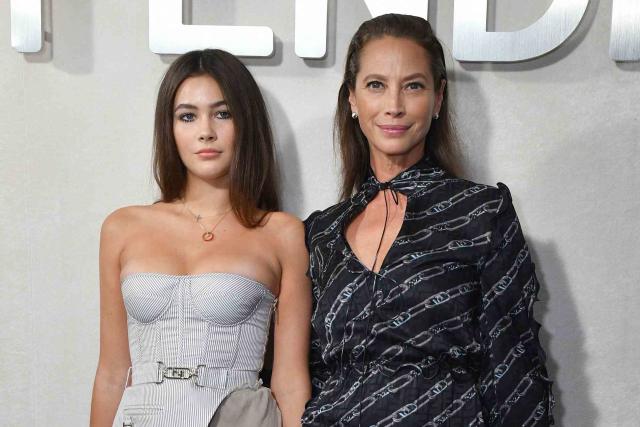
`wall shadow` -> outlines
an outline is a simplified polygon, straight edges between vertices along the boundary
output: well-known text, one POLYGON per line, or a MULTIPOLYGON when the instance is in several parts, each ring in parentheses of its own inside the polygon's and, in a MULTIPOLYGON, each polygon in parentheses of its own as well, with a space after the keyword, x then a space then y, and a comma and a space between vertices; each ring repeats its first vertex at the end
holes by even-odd
POLYGON ((30 63, 47 63, 52 61, 53 57, 53 48, 52 11, 52 0, 44 0, 42 3, 42 12, 41 19, 43 30, 43 45, 41 51, 32 53, 24 53, 23 55, 25 60, 30 63))
POLYGON ((303 213, 304 205, 304 195, 302 187, 302 180, 299 151, 296 144, 294 132, 288 119, 285 110, 279 102, 277 97, 261 87, 262 93, 268 108, 271 123, 274 136, 274 141, 276 149, 276 161, 279 174, 279 185, 281 197, 282 210, 300 217, 303 213))
POLYGON ((440 34, 438 30, 438 1, 436 0, 429 0, 429 5, 428 20, 430 24, 436 35, 440 34))
POLYGON ((640 61, 630 62, 632 61, 626 62, 616 61, 615 63, 617 68, 622 71, 627 72, 636 72, 640 71, 640 61))
POLYGON ((491 150, 489 145, 492 140, 493 124, 489 116, 486 96, 476 78, 471 74, 459 69, 448 69, 448 92, 452 123, 458 136, 463 166, 463 177, 477 182, 493 184, 490 169, 489 154, 491 150))
POLYGON ((169 65, 175 61, 180 55, 178 54, 157 54, 157 55, 160 59, 162 63, 169 65))
POLYGON ((281 65, 283 61, 283 53, 284 49, 282 40, 274 34, 274 49, 272 55, 265 57, 239 57, 244 64, 248 66, 263 67, 276 67, 281 65))
POLYGON ((185 25, 189 25, 193 24, 193 0, 183 0, 182 3, 182 24, 185 25))
POLYGON ((535 318, 542 324, 539 335, 541 343, 547 354, 547 367, 550 377, 554 382, 553 387, 556 403, 553 413, 558 426, 567 426, 596 427, 598 423, 598 411, 591 394, 592 387, 586 372, 588 356, 585 350, 586 344, 586 336, 578 315, 577 306, 568 282, 565 265, 560 258, 556 244, 551 241, 537 241, 529 237, 527 239, 533 260, 537 267, 536 272, 540 283, 539 300, 534 307, 535 318), (564 393, 570 394, 572 401, 581 403, 579 408, 567 408, 563 398, 564 393), (561 312, 556 312, 552 321, 549 305, 552 298, 554 306, 563 308, 561 312), (559 377, 572 379, 570 384, 560 384, 559 377), (567 419, 567 409, 568 413, 580 418, 572 420, 567 419), (560 365, 560 360, 571 361, 570 365, 560 365), (562 337, 562 333, 571 335, 562 337))
MULTIPOLYGON (((272 55, 267 57, 253 57, 239 56, 238 58, 248 67, 276 67, 282 64, 283 60, 283 45, 281 40, 274 35, 274 50, 272 55)), ((164 64, 172 64, 181 54, 159 54, 157 55, 164 64)))

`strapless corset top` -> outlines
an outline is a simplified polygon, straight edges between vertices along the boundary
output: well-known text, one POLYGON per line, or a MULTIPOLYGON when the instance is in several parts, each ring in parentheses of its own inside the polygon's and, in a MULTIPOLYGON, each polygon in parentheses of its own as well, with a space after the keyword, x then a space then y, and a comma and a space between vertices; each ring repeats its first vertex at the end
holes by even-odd
POLYGON ((123 278, 121 285, 122 293, 127 314, 129 343, 132 365, 145 362, 162 362, 170 366, 211 366, 237 370, 259 371, 262 367, 264 352, 268 337, 271 315, 277 299, 263 284, 243 276, 230 273, 208 273, 193 275, 175 275, 155 273, 135 273, 123 278))

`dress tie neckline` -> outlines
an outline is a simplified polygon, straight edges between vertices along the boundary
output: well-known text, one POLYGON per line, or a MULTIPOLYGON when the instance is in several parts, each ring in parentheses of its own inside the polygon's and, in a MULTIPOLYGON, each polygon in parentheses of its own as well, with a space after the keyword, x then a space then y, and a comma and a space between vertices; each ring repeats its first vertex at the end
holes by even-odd
POLYGON ((351 199, 353 204, 363 206, 368 204, 380 191, 391 190, 394 202, 398 204, 398 192, 410 197, 416 191, 425 187, 432 182, 441 179, 445 171, 438 167, 427 155, 413 165, 401 172, 389 181, 381 182, 377 179, 372 169, 370 167, 368 177, 351 199))

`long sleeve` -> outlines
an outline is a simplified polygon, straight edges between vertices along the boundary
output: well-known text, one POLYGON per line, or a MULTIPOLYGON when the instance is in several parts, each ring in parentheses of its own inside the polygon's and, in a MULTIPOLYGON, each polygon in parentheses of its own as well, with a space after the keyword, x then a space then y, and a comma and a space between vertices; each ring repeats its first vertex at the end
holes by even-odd
POLYGON ((545 354, 539 342, 538 333, 540 326, 533 317, 533 305, 536 300, 539 287, 529 249, 526 243, 507 186, 498 184, 502 199, 492 225, 490 249, 482 261, 480 272, 482 292, 482 309, 479 317, 483 352, 479 382, 480 393, 486 423, 491 426, 547 426, 553 424, 551 410, 554 404, 550 381, 545 366, 545 354))
MULTIPOLYGON (((316 331, 312 326, 311 330, 310 349, 309 355, 310 355, 309 365, 312 387, 312 396, 316 396, 321 392, 324 387, 325 382, 330 375, 329 371, 321 356, 322 354, 322 347, 316 331)), ((307 274, 311 281, 312 286, 313 304, 312 312, 315 314, 317 306, 317 300, 319 292, 318 283, 318 261, 313 249, 313 245, 309 237, 311 236, 314 220, 320 213, 320 211, 315 211, 304 221, 305 229, 305 241, 310 257, 309 268, 307 274)))

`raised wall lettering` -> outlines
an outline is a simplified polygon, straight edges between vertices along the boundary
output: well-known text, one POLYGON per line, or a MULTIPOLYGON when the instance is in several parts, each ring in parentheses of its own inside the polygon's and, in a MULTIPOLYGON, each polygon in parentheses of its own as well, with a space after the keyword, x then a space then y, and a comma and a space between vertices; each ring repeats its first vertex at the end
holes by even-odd
POLYGON ((612 20, 610 44, 610 57, 617 61, 636 61, 640 60, 640 2, 637 0, 614 0, 612 12, 612 20))
POLYGON ((42 12, 41 7, 41 0, 10 0, 11 22, 11 46, 19 52, 28 53, 38 52, 42 49, 43 39, 43 35, 41 17, 42 12))
POLYGON ((534 58, 546 54, 560 45, 575 31, 585 13, 589 0, 554 0, 550 7, 541 18, 530 26, 520 31, 508 32, 487 32, 487 0, 455 0, 454 7, 453 57, 459 61, 506 62, 515 62, 534 58))
POLYGON ((427 20, 428 16, 429 4, 428 0, 405 0, 393 2, 386 0, 365 0, 365 3, 373 18, 374 17, 389 13, 394 13, 412 15, 421 17, 427 20))
POLYGON ((328 0, 295 0, 295 52, 298 57, 305 58, 320 58, 324 57, 326 53, 327 37, 327 28, 328 0))
MULTIPOLYGON (((295 52, 297 56, 304 58, 322 58, 326 54, 327 36, 327 16, 328 10, 327 6, 328 0, 295 0, 295 52)), ((429 0, 405 0, 397 2, 391 2, 387 0, 365 0, 365 4, 373 17, 388 13, 397 13, 415 15, 428 20, 429 0)))
MULTIPOLYGON (((554 0, 544 15, 537 21, 523 30, 511 32, 488 32, 486 27, 488 0, 455 0, 454 8, 453 55, 457 61, 498 62, 514 62, 528 60, 545 54, 561 45, 578 28, 590 0, 554 0)), ((224 49, 238 56, 253 56, 262 57, 272 55, 274 47, 273 32, 268 26, 182 25, 182 0, 149 0, 149 45, 152 52, 160 54, 179 54, 195 49, 214 47, 224 49)), ((326 54, 327 34, 328 0, 295 0, 295 52, 301 58, 321 58, 326 54)), ((640 0, 613 0, 610 47, 610 57, 617 61, 640 61, 640 0)), ((10 0, 11 24, 11 46, 21 53, 39 52, 43 47, 42 11, 41 0, 10 0)), ((393 12, 420 16, 427 19, 429 8, 428 0, 404 0, 396 3, 386 0, 363 0, 372 16, 393 12)))
POLYGON ((225 26, 203 25, 182 25, 182 0, 149 0, 149 45, 152 52, 160 54, 181 54, 195 49, 214 48, 220 48, 239 56, 256 56, 260 57, 272 55, 273 50, 273 31, 267 26, 225 26))

